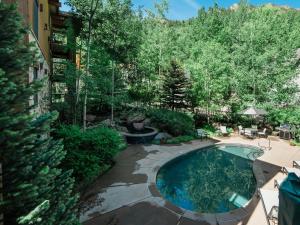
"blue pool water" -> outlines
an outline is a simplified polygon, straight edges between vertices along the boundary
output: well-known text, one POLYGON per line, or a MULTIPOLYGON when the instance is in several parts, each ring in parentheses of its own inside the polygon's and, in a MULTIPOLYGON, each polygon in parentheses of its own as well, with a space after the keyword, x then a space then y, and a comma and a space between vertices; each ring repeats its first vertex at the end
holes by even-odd
POLYGON ((252 197, 256 188, 256 181, 252 170, 253 160, 262 155, 263 151, 255 147, 251 147, 232 145, 216 145, 195 151, 177 158, 171 161, 162 167, 158 173, 156 183, 161 194, 168 200, 179 207, 193 211, 209 213, 218 213, 227 212, 245 206, 252 197))

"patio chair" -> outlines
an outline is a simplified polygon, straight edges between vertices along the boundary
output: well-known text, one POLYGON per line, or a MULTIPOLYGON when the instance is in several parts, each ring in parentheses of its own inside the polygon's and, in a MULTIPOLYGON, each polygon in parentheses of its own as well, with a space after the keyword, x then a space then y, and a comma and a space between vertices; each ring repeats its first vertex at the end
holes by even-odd
POLYGON ((267 138, 267 134, 266 133, 267 129, 265 127, 262 132, 258 132, 258 136, 260 137, 264 137, 267 138))
POLYGON ((277 190, 273 190, 259 189, 259 194, 262 200, 263 205, 269 225, 271 220, 275 225, 277 223, 278 219, 279 200, 279 191, 277 190))
POLYGON ((243 135, 245 131, 244 130, 242 126, 240 126, 242 125, 238 126, 238 131, 240 135, 243 135))
POLYGON ((300 170, 300 161, 293 161, 293 167, 295 168, 299 168, 300 170))
POLYGON ((229 134, 227 131, 227 130, 226 126, 220 126, 220 131, 223 136, 228 136, 229 134))
POLYGON ((255 137, 253 134, 252 130, 248 129, 245 129, 244 134, 244 136, 248 137, 246 138, 254 139, 255 137))
POLYGON ((251 128, 254 129, 258 129, 258 126, 256 125, 251 125, 251 128))
POLYGON ((201 137, 201 141, 204 137, 206 139, 208 136, 207 132, 202 129, 197 129, 197 135, 200 139, 201 137))
POLYGON ((298 168, 283 167, 282 170, 283 173, 286 174, 291 173, 295 173, 299 178, 300 176, 300 169, 298 168))

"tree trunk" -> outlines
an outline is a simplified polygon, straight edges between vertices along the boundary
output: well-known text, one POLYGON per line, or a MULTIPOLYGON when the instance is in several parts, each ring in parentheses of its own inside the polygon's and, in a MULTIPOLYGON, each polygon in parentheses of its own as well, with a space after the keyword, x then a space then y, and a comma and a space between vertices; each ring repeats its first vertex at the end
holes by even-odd
POLYGON ((112 81, 111 96, 112 100, 111 105, 111 124, 113 127, 114 123, 114 88, 115 76, 114 65, 114 61, 112 61, 112 81))
MULTIPOLYGON (((76 75, 76 96, 74 108, 75 108, 74 123, 75 124, 77 124, 77 109, 79 101, 80 91, 80 73, 76 75)), ((79 68, 76 69, 76 72, 80 71, 80 66, 82 59, 81 61, 82 57, 82 40, 81 43, 79 53, 79 68)))
MULTIPOLYGON (((88 31, 87 50, 87 59, 86 74, 87 78, 89 76, 90 62, 90 51, 91 39, 92 23, 93 17, 97 8, 99 1, 100 0, 96 0, 95 7, 94 6, 94 0, 92 0, 91 4, 90 15, 88 23, 88 31)), ((86 83, 85 86, 85 94, 84 98, 83 115, 83 129, 85 132, 87 123, 86 122, 87 104, 88 88, 86 83)))

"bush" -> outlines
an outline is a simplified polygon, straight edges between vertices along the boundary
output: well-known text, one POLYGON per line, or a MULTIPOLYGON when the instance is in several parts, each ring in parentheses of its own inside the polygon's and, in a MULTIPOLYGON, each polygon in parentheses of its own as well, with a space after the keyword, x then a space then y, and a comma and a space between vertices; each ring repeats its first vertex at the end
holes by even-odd
POLYGON ((147 112, 147 117, 149 117, 150 118, 152 123, 159 129, 166 132, 170 133, 170 134, 175 136, 186 135, 193 135, 194 133, 194 121, 192 117, 184 113, 174 111, 170 111, 165 109, 157 109, 155 110, 151 110, 147 112))
POLYGON ((207 124, 205 125, 204 125, 202 129, 209 135, 207 136, 216 136, 218 135, 218 131, 217 130, 214 126, 207 124))
POLYGON ((62 165, 67 169, 72 169, 77 182, 89 182, 99 175, 104 173, 107 169, 111 167, 113 163, 113 157, 122 149, 126 146, 122 137, 115 131, 111 129, 104 127, 97 128, 88 130, 85 132, 81 131, 78 126, 62 126, 57 133, 59 138, 63 138, 64 143, 64 147, 67 152, 67 154, 63 164, 62 165))

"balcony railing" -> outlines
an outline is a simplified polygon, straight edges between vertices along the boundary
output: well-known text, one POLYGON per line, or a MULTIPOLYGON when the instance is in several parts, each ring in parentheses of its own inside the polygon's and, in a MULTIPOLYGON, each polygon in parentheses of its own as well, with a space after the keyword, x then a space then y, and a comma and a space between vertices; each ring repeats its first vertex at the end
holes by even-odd
POLYGON ((54 58, 69 58, 70 54, 70 52, 66 45, 65 45, 60 42, 51 41, 50 43, 50 47, 53 59, 54 58))

